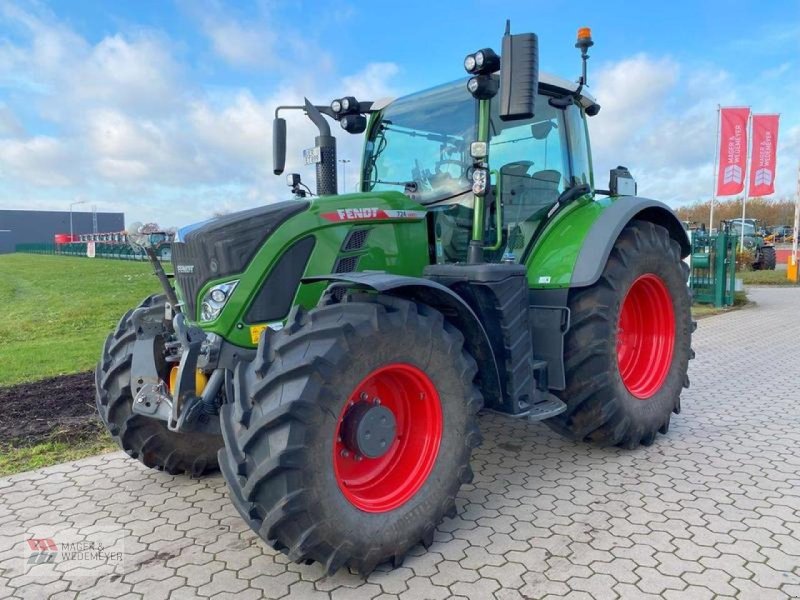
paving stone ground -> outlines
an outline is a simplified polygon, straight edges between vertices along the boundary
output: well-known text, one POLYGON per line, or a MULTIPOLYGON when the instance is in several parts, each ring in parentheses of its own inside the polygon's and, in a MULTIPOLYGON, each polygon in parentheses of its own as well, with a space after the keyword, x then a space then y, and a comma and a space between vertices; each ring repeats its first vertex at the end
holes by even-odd
POLYGON ((486 443, 474 454, 475 481, 458 496, 459 516, 442 524, 428 553, 417 547, 401 568, 378 570, 365 580, 346 571, 326 578, 319 566, 294 564, 265 546, 244 525, 227 499, 224 483, 219 476, 198 481, 151 471, 119 452, 0 479, 0 598, 262 598, 404 599, 485 598, 585 598, 680 599, 731 598, 764 600, 800 597, 800 289, 755 289, 750 293, 758 306, 700 321, 694 344, 698 356, 690 368, 692 387, 683 396, 683 412, 674 418, 668 436, 659 436, 654 446, 631 451, 600 449, 560 439, 541 424, 528 424, 489 414, 481 419, 486 443), (78 579, 63 575, 33 579, 23 574, 26 535, 34 528, 58 532, 94 524, 126 530, 126 562, 114 573, 90 573, 78 579))

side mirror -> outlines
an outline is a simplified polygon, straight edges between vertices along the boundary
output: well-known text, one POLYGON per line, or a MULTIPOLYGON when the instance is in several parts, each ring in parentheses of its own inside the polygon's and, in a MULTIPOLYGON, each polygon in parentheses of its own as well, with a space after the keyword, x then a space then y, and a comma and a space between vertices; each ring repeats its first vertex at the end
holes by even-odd
POLYGON ((551 120, 548 120, 537 123, 531 124, 531 133, 533 138, 537 140, 544 140, 550 133, 553 129, 557 129, 557 126, 555 122, 551 120))
POLYGON ((282 118, 275 118, 273 121, 273 171, 275 175, 279 175, 283 173, 285 167, 286 151, 286 141, 287 129, 286 120, 282 118))
POLYGON ((637 185, 635 180, 627 168, 622 165, 610 171, 609 191, 612 196, 635 196, 637 192, 637 185))
POLYGON ((502 40, 501 75, 499 101, 499 118, 505 121, 528 119, 534 117, 534 107, 538 89, 539 72, 538 49, 538 39, 535 33, 510 35, 508 23, 502 40))

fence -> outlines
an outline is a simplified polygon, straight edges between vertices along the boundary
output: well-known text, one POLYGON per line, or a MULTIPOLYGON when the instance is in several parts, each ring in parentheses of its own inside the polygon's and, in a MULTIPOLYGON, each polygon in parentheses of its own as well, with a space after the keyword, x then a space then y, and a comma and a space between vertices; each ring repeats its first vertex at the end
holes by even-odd
POLYGON ((722 231, 715 235, 703 235, 696 232, 692 237, 692 243, 690 285, 693 293, 693 301, 699 303, 713 304, 717 307, 734 305, 735 287, 736 247, 737 241, 735 236, 729 235, 727 231, 722 231))
MULTIPOLYGON (((49 244, 45 243, 35 244, 18 244, 15 248, 16 252, 21 253, 87 257, 87 242, 74 242, 63 244, 49 244)), ((119 244, 95 242, 95 257, 122 260, 146 261, 147 257, 144 251, 126 244, 119 244)), ((156 250, 160 259, 167 262, 171 260, 171 245, 164 244, 156 250)))

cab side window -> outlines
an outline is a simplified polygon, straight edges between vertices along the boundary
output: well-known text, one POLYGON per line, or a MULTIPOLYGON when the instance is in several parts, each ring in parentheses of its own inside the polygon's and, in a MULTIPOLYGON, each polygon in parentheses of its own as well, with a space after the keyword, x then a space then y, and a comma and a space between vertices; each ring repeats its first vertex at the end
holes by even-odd
POLYGON ((582 110, 574 104, 567 107, 565 111, 566 115, 568 134, 571 143, 572 175, 572 185, 588 184, 593 187, 591 160, 585 119, 582 110))
POLYGON ((533 236, 539 223, 543 220, 558 198, 570 185, 570 174, 567 150, 567 134, 563 111, 549 105, 547 96, 539 95, 537 99, 534 118, 526 121, 503 122, 494 113, 492 120, 489 160, 492 169, 498 172, 495 184, 499 184, 499 198, 503 205, 504 235, 507 239, 506 253, 519 261, 523 250, 533 236))

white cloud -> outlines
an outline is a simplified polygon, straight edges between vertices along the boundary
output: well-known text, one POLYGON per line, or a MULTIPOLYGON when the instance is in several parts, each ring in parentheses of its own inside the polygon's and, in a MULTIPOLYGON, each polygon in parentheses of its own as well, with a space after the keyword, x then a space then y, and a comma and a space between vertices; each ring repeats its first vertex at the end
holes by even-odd
POLYGON ((236 94, 232 102, 216 110, 207 101, 197 101, 192 103, 188 115, 188 121, 197 137, 197 141, 205 147, 213 150, 215 155, 227 162, 234 161, 250 171, 258 164, 265 164, 266 158, 267 141, 271 132, 270 106, 263 102, 259 102, 248 90, 242 90, 236 94))
POLYGON ((199 25, 203 33, 208 39, 215 54, 229 65, 239 68, 257 68, 261 70, 275 68, 276 62, 274 52, 276 47, 277 37, 267 15, 259 14, 253 18, 235 18, 228 8, 213 0, 202 0, 204 1, 181 2, 182 7, 199 25))
POLYGON ((67 75, 71 84, 64 82, 73 102, 78 106, 109 105, 124 109, 129 112, 148 114, 163 112, 174 106, 181 99, 183 86, 181 70, 172 57, 172 53, 167 43, 158 36, 144 33, 127 38, 119 34, 104 38, 92 48, 86 59, 75 66, 75 71, 67 75))
POLYGON ((234 66, 252 67, 269 65, 272 51, 272 37, 270 33, 256 28, 248 27, 231 19, 221 22, 214 20, 208 20, 204 22, 204 27, 212 42, 215 50, 221 57, 234 66))
POLYGON ((643 129, 649 127, 657 116, 661 114, 669 93, 678 79, 679 73, 678 65, 670 59, 653 59, 643 54, 603 67, 592 77, 596 83, 591 92, 597 96, 602 107, 601 111, 592 121, 592 141, 598 152, 619 148, 642 135, 643 129))
POLYGON ((21 137, 24 133, 24 126, 20 120, 10 107, 0 101, 0 137, 21 137))
POLYGON ((376 99, 393 95, 397 93, 397 88, 391 81, 401 72, 397 64, 390 62, 369 63, 360 71, 352 75, 343 78, 341 87, 343 94, 354 96, 359 99, 376 99))
POLYGON ((0 139, 0 178, 7 180, 19 179, 27 183, 45 187, 70 185, 75 181, 71 172, 75 167, 75 162, 70 145, 65 141, 46 136, 37 136, 26 139, 0 139))

